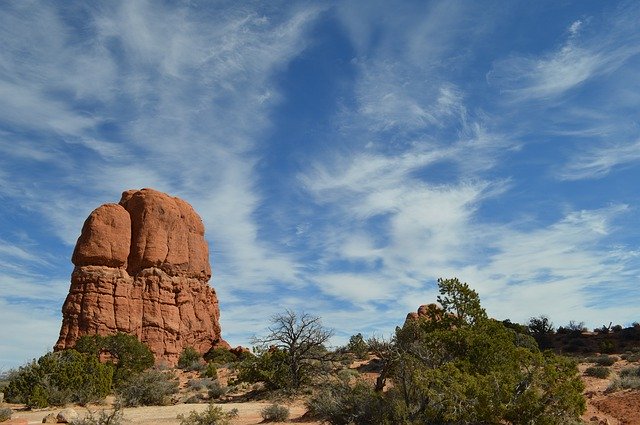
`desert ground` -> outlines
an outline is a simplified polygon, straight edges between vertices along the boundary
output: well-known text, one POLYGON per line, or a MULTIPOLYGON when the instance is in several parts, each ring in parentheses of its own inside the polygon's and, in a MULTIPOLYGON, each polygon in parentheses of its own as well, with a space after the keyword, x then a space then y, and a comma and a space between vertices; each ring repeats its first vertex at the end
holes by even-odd
MULTIPOLYGON (((587 403, 587 409, 582 418, 587 424, 608 425, 640 425, 640 390, 624 390, 607 394, 606 389, 611 381, 621 369, 636 364, 631 364, 625 360, 619 360, 611 367, 612 373, 609 378, 601 379, 584 375, 584 371, 592 364, 584 363, 580 364, 579 369, 586 387, 584 392, 587 403)), ((156 424, 179 425, 180 421, 177 416, 181 414, 186 415, 192 411, 201 412, 207 408, 207 403, 181 403, 167 406, 149 406, 123 409, 125 423, 148 425, 156 424)), ((234 424, 243 425, 264 423, 260 410, 273 403, 267 400, 249 401, 238 402, 230 400, 217 404, 227 411, 237 408, 238 416, 230 422, 234 424)), ((9 405, 16 410, 13 416, 14 423, 29 424, 39 424, 46 415, 59 412, 62 408, 51 408, 32 411, 26 410, 21 405, 9 405)), ((287 423, 321 424, 304 417, 306 411, 303 400, 298 400, 286 402, 277 401, 290 409, 290 419, 287 423)), ((85 407, 72 406, 81 416, 107 408, 113 403, 113 398, 108 398, 105 405, 85 407)), ((190 374, 183 374, 179 379, 183 382, 190 378, 190 374)), ((357 362, 352 365, 353 369, 362 367, 362 362, 357 362)), ((365 376, 370 380, 374 376, 365 376)))

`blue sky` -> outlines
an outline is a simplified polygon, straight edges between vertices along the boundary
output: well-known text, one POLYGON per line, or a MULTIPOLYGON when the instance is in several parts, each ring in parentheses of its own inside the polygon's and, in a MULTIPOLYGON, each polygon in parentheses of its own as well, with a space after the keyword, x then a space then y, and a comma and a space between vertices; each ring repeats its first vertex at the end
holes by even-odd
POLYGON ((436 278, 457 276, 477 290, 490 316, 522 322, 544 313, 557 325, 583 320, 591 327, 639 320, 640 220, 640 7, 637 2, 565 1, 501 1, 177 2, 78 2, 10 1, 0 3, 0 354, 0 368, 7 369, 48 351, 57 339, 72 267, 70 257, 85 217, 100 204, 118 201, 123 190, 150 187, 181 197, 192 204, 205 221, 214 275, 211 282, 219 294, 224 337, 233 345, 244 344, 267 325, 269 316, 286 308, 315 314, 336 331, 335 345, 355 333, 389 335, 409 311, 436 299, 436 278))

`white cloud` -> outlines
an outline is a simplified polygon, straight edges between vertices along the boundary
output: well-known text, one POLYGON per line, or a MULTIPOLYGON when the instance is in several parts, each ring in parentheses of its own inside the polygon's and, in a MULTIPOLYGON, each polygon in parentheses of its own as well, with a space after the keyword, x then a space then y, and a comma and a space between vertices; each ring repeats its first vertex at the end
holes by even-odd
POLYGON ((589 81, 615 71, 631 58, 640 53, 638 44, 628 39, 629 23, 626 19, 611 18, 613 28, 609 28, 607 34, 583 39, 579 37, 583 25, 581 21, 575 21, 568 28, 569 38, 555 49, 540 55, 516 55, 495 62, 492 69, 487 75, 487 80, 516 102, 531 100, 552 100, 589 81))
POLYGON ((610 173, 613 169, 639 162, 640 160, 640 138, 634 142, 624 143, 613 143, 605 144, 586 150, 580 151, 571 158, 569 162, 558 174, 559 178, 565 180, 574 180, 594 178, 600 178, 610 173))
POLYGON ((10 304, 0 297, 0 321, 4 324, 0 329, 0 371, 5 371, 10 368, 17 367, 52 350, 58 336, 62 315, 49 309, 43 309, 26 303, 20 304, 10 304))
MULTIPOLYGON (((10 149, 22 133, 31 138, 8 156, 24 161, 39 161, 38 172, 28 173, 0 174, 0 179, 12 182, 0 189, 1 195, 20 204, 20 214, 36 217, 64 242, 69 253, 88 214, 103 202, 117 202, 123 189, 153 187, 189 201, 204 219, 213 259, 214 286, 223 285, 230 293, 242 288, 265 294, 274 282, 291 282, 297 270, 294 263, 281 247, 263 239, 255 212, 263 204, 255 168, 261 141, 271 126, 269 112, 282 99, 272 77, 307 46, 306 31, 323 10, 318 6, 272 9, 264 16, 240 5, 224 9, 165 5, 148 2, 127 2, 60 10, 53 5, 23 5, 0 14, 0 38, 5 42, 0 57, 0 102, 0 122, 9 126, 0 137, 0 149, 10 149), (61 15, 82 11, 83 38, 61 15)), ((32 285, 19 286, 22 276, 15 276, 2 282, 35 303, 38 299, 32 285)), ((36 263, 25 258, 24 268, 34 268, 36 263)), ((6 337, 18 347, 27 343, 6 337)), ((57 284, 50 279, 43 279, 44 286, 57 284)))

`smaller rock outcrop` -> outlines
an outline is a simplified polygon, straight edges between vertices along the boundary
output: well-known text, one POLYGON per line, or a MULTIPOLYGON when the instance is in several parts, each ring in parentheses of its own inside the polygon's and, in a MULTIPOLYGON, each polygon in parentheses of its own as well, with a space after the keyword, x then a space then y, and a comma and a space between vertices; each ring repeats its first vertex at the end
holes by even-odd
POLYGON ((438 304, 433 303, 429 304, 421 305, 416 312, 410 312, 407 316, 405 322, 412 321, 420 319, 426 319, 438 322, 442 320, 445 316, 445 311, 438 304))

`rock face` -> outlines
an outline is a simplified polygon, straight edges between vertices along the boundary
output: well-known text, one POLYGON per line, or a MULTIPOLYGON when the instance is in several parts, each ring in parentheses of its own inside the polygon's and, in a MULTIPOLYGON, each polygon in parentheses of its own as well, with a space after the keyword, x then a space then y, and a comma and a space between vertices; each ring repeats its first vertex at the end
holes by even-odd
POLYGON ((54 348, 58 350, 73 347, 80 336, 97 334, 106 335, 122 332, 134 335, 149 346, 157 360, 174 365, 183 349, 190 346, 203 353, 216 346, 230 347, 221 337, 218 302, 215 291, 208 284, 211 274, 207 244, 204 238, 204 224, 189 204, 182 200, 151 189, 124 191, 119 204, 105 204, 93 211, 85 222, 72 257, 75 268, 72 274, 70 291, 63 306, 63 321, 59 339, 54 348))

